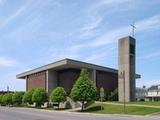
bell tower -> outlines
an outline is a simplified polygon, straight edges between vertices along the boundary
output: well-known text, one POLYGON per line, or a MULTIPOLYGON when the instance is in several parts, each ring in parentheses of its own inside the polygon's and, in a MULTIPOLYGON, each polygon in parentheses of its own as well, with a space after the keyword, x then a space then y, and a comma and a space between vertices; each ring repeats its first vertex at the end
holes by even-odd
POLYGON ((118 44, 118 51, 119 49, 118 58, 118 87, 119 97, 119 101, 124 102, 124 101, 127 102, 135 101, 135 81, 136 77, 135 72, 135 55, 136 57, 135 51, 136 45, 136 41, 133 37, 129 36, 119 39, 118 44))

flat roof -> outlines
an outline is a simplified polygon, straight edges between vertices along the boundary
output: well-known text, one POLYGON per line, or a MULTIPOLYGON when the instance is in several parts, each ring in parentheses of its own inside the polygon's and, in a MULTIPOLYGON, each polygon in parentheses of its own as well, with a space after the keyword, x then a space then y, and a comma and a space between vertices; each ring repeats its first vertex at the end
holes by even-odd
POLYGON ((20 79, 24 79, 25 77, 25 76, 33 74, 39 72, 52 69, 59 70, 61 69, 70 67, 71 68, 84 68, 93 69, 105 71, 110 72, 116 73, 119 72, 115 69, 107 67, 102 66, 89 63, 80 61, 67 58, 65 58, 65 59, 51 63, 35 69, 24 72, 16 75, 16 78, 20 79))
MULTIPOLYGON (((75 68, 79 69, 84 68, 93 69, 103 71, 115 73, 118 73, 118 70, 111 68, 102 66, 89 63, 80 61, 67 58, 65 58, 65 59, 51 63, 35 69, 24 72, 16 75, 16 78, 19 79, 25 79, 26 76, 29 75, 39 72, 40 72, 52 69, 55 70, 59 70, 67 68, 75 68)), ((136 78, 140 78, 140 75, 136 75, 136 78)))

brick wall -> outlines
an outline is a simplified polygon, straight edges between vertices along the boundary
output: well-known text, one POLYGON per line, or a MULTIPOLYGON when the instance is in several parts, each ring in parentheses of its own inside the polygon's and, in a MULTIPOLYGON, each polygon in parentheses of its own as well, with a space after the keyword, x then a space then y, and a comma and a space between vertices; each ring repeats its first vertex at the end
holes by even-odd
POLYGON ((46 72, 41 72, 27 76, 27 80, 26 89, 29 90, 33 88, 42 88, 46 89, 46 72))
POLYGON ((64 88, 68 94, 70 93, 73 86, 73 85, 78 78, 80 74, 80 70, 74 69, 65 69, 67 70, 62 70, 58 72, 58 86, 60 86, 64 87, 64 88))
POLYGON ((102 86, 104 88, 105 92, 110 92, 117 88, 118 88, 118 74, 114 73, 107 72, 101 71, 97 71, 96 75, 97 73, 96 79, 97 77, 96 85, 98 89, 99 90, 102 86))

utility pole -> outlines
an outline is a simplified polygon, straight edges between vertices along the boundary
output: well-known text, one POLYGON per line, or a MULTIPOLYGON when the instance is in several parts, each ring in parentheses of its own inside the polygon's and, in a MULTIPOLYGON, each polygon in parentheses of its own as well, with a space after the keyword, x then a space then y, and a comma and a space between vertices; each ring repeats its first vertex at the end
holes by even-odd
POLYGON ((126 111, 126 106, 125 95, 126 91, 125 93, 125 71, 123 71, 122 75, 123 73, 123 81, 124 85, 123 86, 124 98, 124 114, 126 111))

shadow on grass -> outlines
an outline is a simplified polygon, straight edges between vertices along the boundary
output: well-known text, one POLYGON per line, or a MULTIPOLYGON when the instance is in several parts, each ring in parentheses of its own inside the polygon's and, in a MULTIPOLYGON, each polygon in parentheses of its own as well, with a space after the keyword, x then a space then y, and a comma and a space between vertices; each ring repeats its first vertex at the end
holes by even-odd
POLYGON ((102 111, 100 110, 105 109, 99 105, 98 105, 96 106, 89 107, 82 111, 80 110, 77 111, 79 112, 91 112, 102 111))

